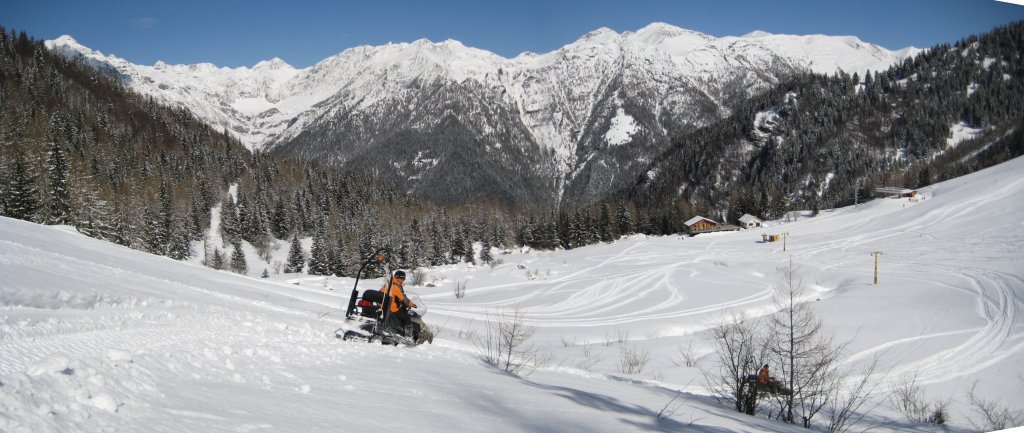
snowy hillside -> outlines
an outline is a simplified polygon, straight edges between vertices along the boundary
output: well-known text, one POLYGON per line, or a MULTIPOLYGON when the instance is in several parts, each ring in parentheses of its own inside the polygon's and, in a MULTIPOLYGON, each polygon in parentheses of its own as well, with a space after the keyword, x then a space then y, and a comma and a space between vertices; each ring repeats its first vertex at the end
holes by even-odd
MULTIPOLYGON (((754 315, 769 312, 772 293, 789 258, 794 261, 828 332, 851 344, 842 361, 853 368, 879 354, 887 384, 914 373, 928 400, 950 400, 949 430, 961 431, 980 421, 965 399, 968 390, 1020 412, 1024 375, 1024 200, 1024 159, 1020 158, 964 177, 925 188, 917 199, 883 199, 790 222, 769 222, 765 229, 687 237, 631 238, 608 244, 555 252, 518 251, 498 256, 503 263, 492 268, 459 265, 427 270, 426 284, 410 288, 428 308, 425 320, 439 333, 433 344, 407 349, 335 340, 333 333, 342 320, 338 310, 352 286, 352 279, 276 274, 267 279, 254 278, 264 269, 250 259, 250 278, 142 253, 91 239, 64 227, 45 227, 7 218, 0 221, 0 432, 194 431, 352 431, 387 430, 430 432, 808 431, 776 421, 742 415, 706 396, 702 374, 680 361, 680 350, 689 347, 704 365, 712 361, 708 322, 735 310, 754 315), (520 379, 484 365, 469 335, 482 333, 488 317, 519 306, 536 333, 533 340, 546 363, 520 379), (621 367, 624 353, 648 353, 649 360, 639 372, 625 373, 621 367), (762 242, 761 233, 788 233, 786 245, 762 242), (872 285, 874 251, 881 251, 879 284, 872 285), (467 285, 464 299, 454 297, 456 283, 467 285)), ((927 431, 935 427, 911 425, 882 399, 869 420, 881 431, 927 431)))

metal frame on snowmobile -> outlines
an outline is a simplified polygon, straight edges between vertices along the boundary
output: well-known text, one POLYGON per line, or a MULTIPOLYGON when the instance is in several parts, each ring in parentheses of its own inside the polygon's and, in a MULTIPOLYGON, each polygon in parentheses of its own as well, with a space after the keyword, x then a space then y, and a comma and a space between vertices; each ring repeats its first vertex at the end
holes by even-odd
MULTIPOLYGON (((378 290, 364 290, 361 297, 358 288, 359 280, 368 265, 374 263, 378 266, 384 266, 384 256, 380 254, 386 249, 382 248, 378 250, 363 263, 356 277, 356 281, 351 293, 346 312, 346 317, 343 326, 335 331, 336 337, 346 341, 351 340, 357 340, 371 342, 379 341, 383 344, 396 345, 401 344, 408 347, 414 346, 426 341, 432 342, 432 335, 416 311, 409 311, 409 316, 421 326, 421 334, 418 341, 389 325, 389 305, 390 299, 378 290)), ((387 285, 392 284, 392 273, 385 271, 387 285)))

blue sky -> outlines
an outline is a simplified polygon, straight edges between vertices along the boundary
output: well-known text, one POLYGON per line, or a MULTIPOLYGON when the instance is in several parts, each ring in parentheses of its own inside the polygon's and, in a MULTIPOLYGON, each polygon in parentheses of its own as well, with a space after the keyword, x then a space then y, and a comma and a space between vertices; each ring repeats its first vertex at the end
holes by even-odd
POLYGON ((636 30, 656 20, 718 37, 744 34, 754 30, 783 34, 853 35, 893 50, 913 45, 922 48, 990 30, 996 26, 1024 19, 1024 6, 988 0, 720 0, 657 0, 581 1, 577 0, 469 1, 462 0, 418 1, 374 0, 350 1, 219 1, 215 0, 107 1, 0 0, 0 25, 46 40, 68 33, 84 45, 140 64, 209 62, 221 66, 248 66, 276 56, 302 68, 353 46, 413 41, 422 37, 435 41, 452 39, 511 58, 523 51, 548 52, 571 42, 599 27, 608 27, 619 32, 636 30))

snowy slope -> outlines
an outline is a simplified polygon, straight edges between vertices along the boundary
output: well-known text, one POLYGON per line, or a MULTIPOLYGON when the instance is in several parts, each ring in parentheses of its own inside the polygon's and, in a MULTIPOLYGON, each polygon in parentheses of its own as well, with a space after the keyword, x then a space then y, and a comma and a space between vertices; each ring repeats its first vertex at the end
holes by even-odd
MULTIPOLYGON (((967 428, 972 418, 964 393, 975 383, 978 394, 1019 410, 1024 356, 1024 203, 1019 199, 1024 189, 1022 158, 922 190, 920 199, 882 199, 752 231, 683 237, 636 237, 609 244, 556 252, 516 252, 498 256, 504 263, 492 268, 460 265, 427 270, 436 287, 413 287, 428 308, 426 321, 439 332, 434 344, 405 349, 336 341, 332 335, 353 280, 278 274, 264 281, 136 252, 81 236, 69 229, 0 218, 0 432, 76 431, 360 431, 381 429, 429 432, 472 431, 807 431, 764 419, 739 415, 705 397, 700 372, 678 362, 678 348, 690 345, 710 363, 707 323, 730 311, 765 313, 781 267, 792 257, 829 332, 851 345, 843 362, 855 367, 879 353, 889 382, 916 372, 928 399, 950 399, 952 432, 967 428), (524 378, 510 377, 484 365, 468 335, 481 332, 488 316, 520 305, 548 363, 524 378), (618 367, 623 350, 649 351, 651 360, 639 374, 623 374, 618 367), (788 233, 787 245, 761 242, 761 233, 788 233), (882 251, 879 284, 872 285, 873 251, 882 251), (452 287, 466 282, 466 297, 456 300, 452 287)), ((884 401, 874 412, 882 431, 929 430, 907 424, 884 401)), ((251 260, 252 276, 263 271, 251 260)))

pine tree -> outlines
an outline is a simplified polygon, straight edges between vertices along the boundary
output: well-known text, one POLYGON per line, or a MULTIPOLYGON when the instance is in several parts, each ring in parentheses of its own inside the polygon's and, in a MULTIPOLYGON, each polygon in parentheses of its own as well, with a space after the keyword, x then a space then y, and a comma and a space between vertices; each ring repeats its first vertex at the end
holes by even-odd
POLYGON ((446 248, 447 240, 443 235, 435 218, 430 224, 431 247, 431 254, 428 260, 431 266, 437 266, 447 264, 448 258, 447 259, 448 249, 446 248))
POLYGON ((331 275, 331 267, 328 241, 326 237, 325 229, 321 225, 314 236, 311 247, 308 271, 308 275, 331 275))
POLYGON ((614 233, 615 229, 612 223, 611 212, 610 207, 607 202, 603 202, 600 209, 600 213, 598 221, 598 236, 601 242, 611 243, 615 238, 614 233))
POLYGON ((230 271, 237 273, 245 275, 247 272, 247 265, 245 255, 240 242, 237 241, 233 244, 234 250, 231 256, 230 265, 230 271))
POLYGON ((303 250, 297 236, 293 235, 293 237, 289 251, 288 258, 285 270, 286 273, 301 273, 305 266, 305 258, 303 250))
POLYGON ((346 270, 348 262, 346 245, 343 238, 342 234, 339 233, 337 237, 337 241, 330 255, 331 265, 331 272, 333 275, 341 277, 348 276, 348 271, 346 270))
POLYGON ((235 202, 231 196, 227 195, 221 203, 220 222, 220 228, 223 240, 228 244, 240 239, 240 231, 238 225, 238 216, 236 212, 235 202))
POLYGON ((57 142, 53 140, 48 154, 47 163, 49 181, 48 224, 70 224, 72 215, 69 182, 69 169, 66 155, 62 147, 57 142))
POLYGON ((633 234, 634 233, 632 212, 625 204, 619 203, 616 219, 617 231, 620 236, 633 234))
POLYGON ((413 218, 410 228, 408 243, 408 254, 406 266, 410 269, 415 269, 423 265, 424 261, 423 245, 424 243, 424 236, 420 225, 418 219, 413 218))
POLYGON ((463 239, 465 244, 463 247, 463 258, 465 262, 476 266, 476 261, 475 252, 473 246, 473 241, 470 237, 467 229, 467 232, 463 239))
POLYGON ((40 207, 38 190, 35 184, 36 180, 35 176, 31 173, 24 159, 23 155, 19 154, 15 159, 10 181, 10 187, 7 192, 5 211, 8 217, 30 221, 36 220, 38 211, 40 207))
POLYGON ((171 233, 166 255, 171 258, 177 260, 184 260, 192 256, 192 252, 189 234, 183 224, 176 224, 173 228, 171 233))
POLYGON ((172 238, 174 234, 175 218, 172 202, 173 198, 169 190, 165 179, 161 177, 158 197, 160 205, 159 213, 153 223, 153 252, 167 256, 171 255, 172 238))
POLYGON ((493 261, 493 257, 491 253, 491 246, 489 241, 485 239, 482 243, 482 246, 480 254, 480 258, 481 262, 485 264, 489 264, 493 261))
POLYGON ((218 248, 220 247, 215 247, 212 258, 211 258, 209 266, 214 269, 219 270, 224 269, 224 259, 225 261, 224 253, 218 248))
POLYGON ((292 229, 287 208, 284 201, 279 199, 275 204, 271 217, 270 225, 270 229, 273 236, 278 239, 285 239, 287 235, 292 229))

